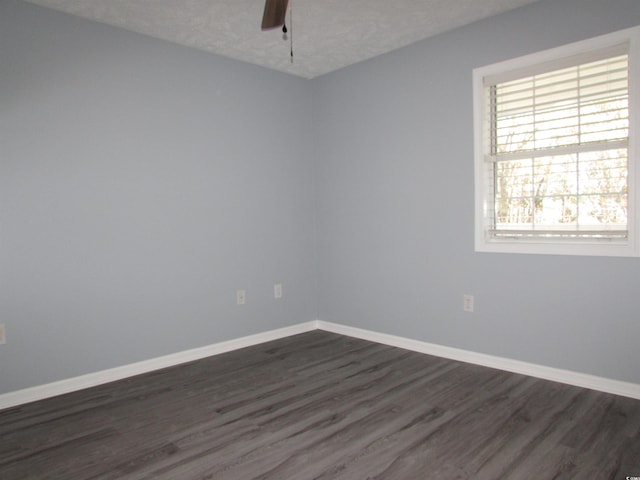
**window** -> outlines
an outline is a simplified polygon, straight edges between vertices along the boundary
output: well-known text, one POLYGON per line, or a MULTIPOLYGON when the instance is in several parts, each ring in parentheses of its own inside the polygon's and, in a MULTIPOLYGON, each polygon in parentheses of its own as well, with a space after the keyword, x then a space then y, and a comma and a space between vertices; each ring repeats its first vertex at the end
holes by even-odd
POLYGON ((640 26, 582 42, 474 70, 474 123, 475 145, 476 223, 475 239, 476 251, 497 252, 625 256, 638 256, 640 162, 638 158, 637 121, 640 71, 636 51, 640 44, 640 26))

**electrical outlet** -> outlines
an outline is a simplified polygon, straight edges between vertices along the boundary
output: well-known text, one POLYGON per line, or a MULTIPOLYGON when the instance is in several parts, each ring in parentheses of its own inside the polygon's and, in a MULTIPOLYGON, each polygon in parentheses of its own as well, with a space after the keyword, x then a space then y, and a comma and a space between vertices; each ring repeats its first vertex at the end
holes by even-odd
POLYGON ((473 312, 474 310, 474 296, 469 294, 465 294, 464 296, 463 303, 463 308, 465 312, 473 312))
POLYGON ((237 290, 236 295, 236 301, 237 305, 244 305, 246 302, 246 291, 244 290, 237 290))
POLYGON ((282 288, 282 284, 274 284, 274 297, 275 299, 279 299, 282 298, 283 294, 282 288))
POLYGON ((6 329, 4 324, 0 324, 0 344, 6 344, 6 329))

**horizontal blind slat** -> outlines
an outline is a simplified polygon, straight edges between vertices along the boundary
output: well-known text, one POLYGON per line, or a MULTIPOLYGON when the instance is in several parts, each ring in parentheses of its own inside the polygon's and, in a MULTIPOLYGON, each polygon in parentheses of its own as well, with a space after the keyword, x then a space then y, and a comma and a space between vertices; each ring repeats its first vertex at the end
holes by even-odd
POLYGON ((610 240, 611 239, 624 239, 628 238, 628 230, 576 230, 574 231, 544 230, 490 229, 489 232, 492 236, 499 238, 510 238, 514 239, 521 238, 536 239, 568 237, 573 238, 610 240))
POLYGON ((495 162, 511 160, 526 159, 558 156, 576 153, 602 151, 628 148, 628 139, 620 140, 606 142, 598 142, 582 144, 522 151, 515 151, 490 155, 492 154, 485 155, 485 161, 490 162, 495 162))

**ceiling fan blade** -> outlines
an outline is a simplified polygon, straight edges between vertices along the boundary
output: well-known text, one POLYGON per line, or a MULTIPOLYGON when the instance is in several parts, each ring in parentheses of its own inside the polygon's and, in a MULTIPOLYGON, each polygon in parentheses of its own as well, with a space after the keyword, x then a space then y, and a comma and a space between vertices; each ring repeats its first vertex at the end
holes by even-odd
POLYGON ((281 26, 285 23, 285 18, 288 4, 288 0, 266 0, 261 28, 264 30, 275 28, 281 26))

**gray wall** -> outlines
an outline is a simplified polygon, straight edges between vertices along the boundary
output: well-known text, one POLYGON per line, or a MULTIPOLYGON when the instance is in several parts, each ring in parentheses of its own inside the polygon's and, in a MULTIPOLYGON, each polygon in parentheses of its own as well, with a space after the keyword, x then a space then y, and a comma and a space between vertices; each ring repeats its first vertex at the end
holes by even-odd
POLYGON ((464 349, 627 381, 640 382, 638 343, 640 339, 640 259, 473 253, 473 201, 472 68, 640 24, 639 0, 552 0, 540 2, 437 37, 314 80, 314 134, 317 147, 319 314, 320 319, 464 349), (463 293, 475 294, 475 314, 463 313, 463 293))
POLYGON ((130 33, 13 0, 1 0, 0 9, 0 323, 6 323, 8 343, 0 347, 0 393, 54 381, 306 321, 316 318, 314 246, 311 82, 130 33), (247 289, 247 305, 235 306, 235 289, 247 289), (273 283, 283 282, 284 299, 273 300, 273 283))

